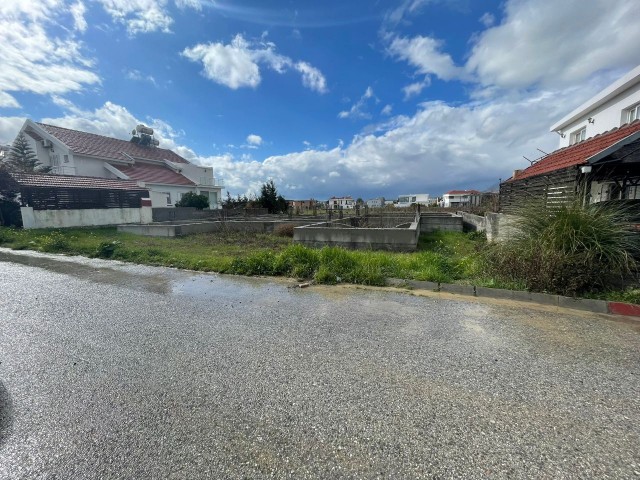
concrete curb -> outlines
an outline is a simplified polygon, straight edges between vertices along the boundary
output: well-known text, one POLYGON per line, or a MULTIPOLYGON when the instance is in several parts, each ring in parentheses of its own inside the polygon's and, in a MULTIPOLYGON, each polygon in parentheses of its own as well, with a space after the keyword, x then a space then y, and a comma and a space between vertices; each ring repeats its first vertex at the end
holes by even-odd
POLYGON ((580 310, 595 313, 637 317, 640 317, 640 305, 593 299, 568 297, 542 293, 501 289, 476 286, 412 280, 406 280, 394 278, 388 278, 387 283, 391 286, 418 289, 479 297, 513 300, 580 310))

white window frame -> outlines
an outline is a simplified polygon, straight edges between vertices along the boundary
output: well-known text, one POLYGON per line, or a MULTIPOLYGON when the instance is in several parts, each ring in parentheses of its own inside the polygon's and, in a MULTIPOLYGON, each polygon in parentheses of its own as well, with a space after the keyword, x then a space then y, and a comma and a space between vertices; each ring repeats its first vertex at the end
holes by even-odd
POLYGON ((625 109, 624 112, 623 118, 624 122, 622 123, 630 123, 640 118, 640 103, 638 103, 625 109))
POLYGON ((571 134, 571 143, 569 144, 573 145, 585 140, 586 138, 586 126, 579 129, 572 133, 571 134))

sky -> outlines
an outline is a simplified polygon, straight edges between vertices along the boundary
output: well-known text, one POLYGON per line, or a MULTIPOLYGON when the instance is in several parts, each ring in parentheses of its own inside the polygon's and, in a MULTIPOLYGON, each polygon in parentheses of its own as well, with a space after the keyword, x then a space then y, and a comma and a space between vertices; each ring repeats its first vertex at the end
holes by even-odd
POLYGON ((211 166, 232 195, 258 192, 264 182, 273 178, 279 192, 289 199, 326 199, 331 196, 398 198, 400 194, 427 193, 435 197, 451 189, 495 189, 500 181, 535 158, 558 147, 559 137, 548 130, 552 124, 640 63, 640 2, 636 0, 297 0, 1 0, 0 15, 0 144, 11 143, 25 119, 126 139, 138 122, 153 127, 161 147, 171 149, 194 163, 211 166))

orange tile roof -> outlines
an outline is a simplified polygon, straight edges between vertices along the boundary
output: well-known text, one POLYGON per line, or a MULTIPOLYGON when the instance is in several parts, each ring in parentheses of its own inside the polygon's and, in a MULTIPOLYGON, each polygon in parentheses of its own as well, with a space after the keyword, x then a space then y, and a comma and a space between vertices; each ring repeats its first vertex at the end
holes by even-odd
POLYGON ((189 163, 188 161, 171 150, 155 147, 149 147, 141 146, 126 140, 122 140, 86 132, 69 129, 41 123, 36 123, 41 127, 69 147, 74 153, 94 156, 106 159, 121 160, 130 160, 126 155, 139 159, 155 160, 159 161, 166 160, 177 163, 189 163))
POLYGON ((611 146, 630 135, 640 130, 640 119, 633 122, 613 129, 580 142, 571 146, 562 148, 555 151, 544 157, 536 163, 518 173, 507 181, 518 180, 547 173, 561 169, 586 163, 587 159, 611 146))
POLYGON ((142 181, 150 183, 192 186, 196 184, 179 173, 165 166, 137 162, 133 165, 126 166, 120 165, 111 165, 133 180, 142 181))

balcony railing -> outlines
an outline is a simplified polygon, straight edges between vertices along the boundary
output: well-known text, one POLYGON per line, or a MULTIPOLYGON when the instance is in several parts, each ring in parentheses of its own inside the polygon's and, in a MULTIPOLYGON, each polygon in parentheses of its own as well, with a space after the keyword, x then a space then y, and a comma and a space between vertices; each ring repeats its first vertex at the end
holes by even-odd
POLYGON ((52 167, 51 173, 59 175, 76 175, 76 169, 75 167, 63 166, 56 166, 52 167))
POLYGON ((198 184, 202 186, 216 186, 223 187, 223 185, 222 178, 206 177, 199 177, 199 182, 198 184))

